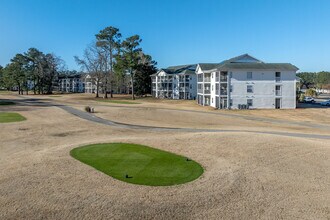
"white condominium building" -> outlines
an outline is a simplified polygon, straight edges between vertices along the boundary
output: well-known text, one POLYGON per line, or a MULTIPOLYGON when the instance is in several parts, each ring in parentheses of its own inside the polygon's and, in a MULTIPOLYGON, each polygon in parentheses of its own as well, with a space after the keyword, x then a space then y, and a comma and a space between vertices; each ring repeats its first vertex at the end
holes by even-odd
POLYGON ((196 70, 196 65, 183 65, 181 66, 175 66, 169 67, 165 69, 161 69, 155 74, 151 75, 152 81, 152 95, 157 98, 180 99, 196 99, 197 95, 197 82, 195 70, 196 70))
POLYGON ((196 69, 197 79, 197 101, 199 105, 210 106, 221 109, 272 109, 276 108, 281 109, 291 109, 296 108, 296 75, 297 67, 288 63, 265 63, 247 54, 246 54, 218 63, 202 63, 198 64, 196 69))

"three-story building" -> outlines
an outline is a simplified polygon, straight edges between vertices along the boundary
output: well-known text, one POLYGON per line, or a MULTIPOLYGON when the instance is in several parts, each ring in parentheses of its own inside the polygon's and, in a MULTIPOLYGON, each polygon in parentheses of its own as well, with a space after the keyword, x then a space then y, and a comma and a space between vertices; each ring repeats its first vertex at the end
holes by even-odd
POLYGON ((157 98, 180 99, 196 99, 197 93, 197 83, 195 69, 196 71, 196 65, 183 65, 181 66, 175 66, 169 67, 165 69, 161 69, 155 74, 151 75, 152 81, 152 95, 157 98))
POLYGON ((221 109, 265 109, 278 108, 289 109, 296 108, 296 75, 297 67, 288 63, 265 63, 247 54, 246 54, 218 63, 198 64, 196 69, 197 79, 197 96, 198 104, 206 106, 210 106, 221 109))

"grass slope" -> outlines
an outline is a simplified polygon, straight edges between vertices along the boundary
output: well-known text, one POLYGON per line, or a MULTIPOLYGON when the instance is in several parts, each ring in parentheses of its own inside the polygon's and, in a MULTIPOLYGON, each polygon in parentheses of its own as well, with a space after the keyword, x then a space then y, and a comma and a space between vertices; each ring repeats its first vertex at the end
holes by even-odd
POLYGON ((27 119, 21 115, 17 113, 11 112, 0 112, 0 123, 5 123, 14 122, 23 121, 27 119))
POLYGON ((139 104, 141 103, 131 101, 119 100, 99 99, 95 99, 96 101, 103 102, 118 104, 139 104))
POLYGON ((130 183, 142 185, 159 186, 165 186, 185 183, 197 179, 203 172, 203 167, 194 161, 190 160, 187 161, 186 157, 181 156, 168 152, 141 145, 122 143, 111 143, 109 144, 96 144, 75 148, 70 153, 72 157, 101 171, 106 174, 123 181, 130 183), (127 174, 129 178, 126 177, 127 174))

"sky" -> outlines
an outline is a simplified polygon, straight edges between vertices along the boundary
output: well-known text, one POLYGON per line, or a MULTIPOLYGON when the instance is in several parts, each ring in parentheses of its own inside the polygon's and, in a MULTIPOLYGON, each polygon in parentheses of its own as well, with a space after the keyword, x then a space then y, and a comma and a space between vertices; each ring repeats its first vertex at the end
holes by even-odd
POLYGON ((208 62, 219 62, 242 54, 247 53, 265 62, 281 62, 294 64, 302 71, 330 71, 330 0, 103 0, 0 0, 0 65, 5 66, 15 54, 24 52, 33 46, 45 53, 54 53, 63 59, 70 70, 80 70, 73 58, 76 55, 81 57, 85 48, 95 39, 95 35, 102 29, 108 26, 118 27, 124 38, 137 34, 143 39, 141 46, 144 52, 150 55, 157 63, 159 68, 175 65, 190 64, 208 62))

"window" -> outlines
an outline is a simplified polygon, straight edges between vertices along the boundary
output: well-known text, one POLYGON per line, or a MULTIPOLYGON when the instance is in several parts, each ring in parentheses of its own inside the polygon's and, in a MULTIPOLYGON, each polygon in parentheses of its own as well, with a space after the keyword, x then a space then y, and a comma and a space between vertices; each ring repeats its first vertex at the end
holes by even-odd
POLYGON ((232 106, 233 106, 233 100, 232 99, 228 100, 230 101, 229 105, 232 106))
MULTIPOLYGON (((214 73, 211 73, 211 77, 213 78, 214 73)), ((212 102, 213 102, 213 101, 212 100, 212 102)))
POLYGON ((253 93, 253 86, 251 85, 247 85, 247 93, 253 93))
POLYGON ((276 72, 275 74, 275 78, 276 82, 282 81, 281 80, 281 72, 276 72))
POLYGON ((249 107, 253 106, 253 99, 247 99, 247 104, 249 107))
POLYGON ((252 72, 247 72, 247 79, 250 80, 252 79, 252 72))
POLYGON ((280 85, 276 85, 275 88, 276 92, 275 90, 276 93, 274 93, 278 96, 282 95, 281 94, 281 86, 280 85))
POLYGON ((230 92, 233 92, 233 85, 230 85, 230 92))
POLYGON ((212 92, 214 89, 214 85, 212 85, 212 92))
POLYGON ((212 104, 213 102, 213 97, 212 99, 212 104))

